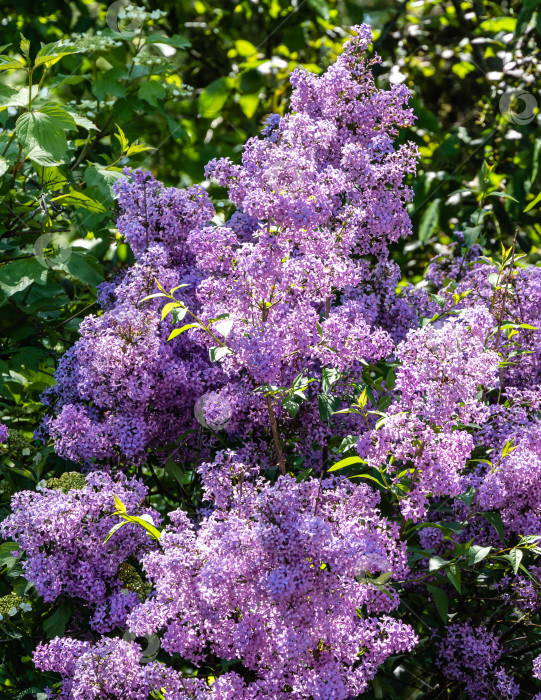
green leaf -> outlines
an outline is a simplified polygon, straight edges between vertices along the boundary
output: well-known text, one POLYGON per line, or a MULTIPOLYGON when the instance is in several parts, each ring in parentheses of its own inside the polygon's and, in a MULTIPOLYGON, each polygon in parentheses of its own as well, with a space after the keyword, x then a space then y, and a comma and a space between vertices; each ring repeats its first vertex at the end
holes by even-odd
POLYGON ((445 307, 445 303, 446 303, 444 298, 438 295, 431 293, 430 292, 428 296, 429 296, 431 300, 438 304, 439 307, 443 309, 445 307))
POLYGON ((338 452, 344 453, 352 449, 356 446, 358 439, 358 435, 350 435, 343 438, 340 443, 338 447, 338 452))
POLYGON ((297 415, 301 405, 294 397, 288 396, 281 400, 282 407, 287 411, 289 415, 293 418, 297 415))
POLYGON ((116 124, 117 133, 114 134, 115 138, 119 141, 121 152, 124 153, 128 150, 129 146, 129 141, 125 135, 124 132, 118 124, 116 124))
POLYGON ((62 164, 62 156, 54 157, 52 153, 43 149, 38 146, 34 146, 25 156, 36 166, 47 167, 55 167, 62 164))
POLYGON ((325 368, 322 372, 322 379, 321 384, 323 393, 328 393, 332 386, 341 378, 341 373, 338 369, 334 368, 325 368))
POLYGON ((121 513, 126 514, 127 512, 126 508, 122 501, 115 495, 117 494, 113 494, 114 496, 115 507, 116 507, 118 513, 121 513))
POLYGON ((26 64, 26 60, 4 55, 0 55, 0 70, 12 70, 23 69, 26 64))
POLYGON ((243 112, 248 119, 250 119, 254 116, 261 101, 260 99, 259 92, 254 93, 246 94, 240 96, 239 100, 239 104, 243 112))
POLYGON ((234 319, 225 319, 219 321, 215 323, 213 327, 213 331, 216 331, 224 337, 224 338, 228 336, 232 328, 234 323, 234 319))
POLYGON ((40 106, 37 110, 21 114, 16 123, 16 133, 18 141, 26 151, 26 155, 33 160, 44 165, 50 165, 55 163, 45 163, 38 158, 47 153, 53 161, 58 161, 63 157, 67 149, 67 142, 64 129, 76 129, 75 121, 69 113, 57 104, 49 102, 40 106))
POLYGON ((507 440, 503 446, 502 451, 502 458, 506 457, 507 456, 513 451, 517 448, 513 444, 514 441, 512 437, 511 439, 507 440))
POLYGON ((126 525, 128 521, 127 520, 123 520, 123 521, 116 523, 109 531, 103 543, 107 543, 112 536, 121 528, 126 525))
POLYGON ((132 143, 128 148, 127 153, 126 151, 126 156, 130 156, 134 155, 151 150, 154 150, 154 148, 150 146, 143 144, 136 143, 132 143))
POLYGON ((10 167, 10 163, 2 156, 0 156, 0 177, 4 175, 9 169, 10 167))
POLYGON ((98 127, 91 120, 72 109, 65 109, 72 117, 76 125, 81 127, 89 131, 92 130, 98 131, 98 127))
MULTIPOLYGON (((355 475, 354 475, 348 478, 361 478, 365 479, 370 480, 376 483, 379 487, 386 488, 386 486, 376 478, 368 474, 364 474, 363 473, 355 475)), ((327 470, 331 472, 331 469, 327 470)))
POLYGON ((103 281, 103 274, 99 264, 95 258, 86 251, 82 252, 72 251, 68 260, 57 268, 67 271, 67 273, 91 286, 96 286, 103 281))
POLYGON ((13 551, 19 551, 20 549, 19 545, 15 542, 9 541, 0 544, 0 568, 5 567, 9 570, 14 568, 15 564, 19 563, 19 559, 15 557, 10 553, 13 551))
POLYGON ((495 197, 499 198, 508 199, 515 202, 518 202, 518 200, 510 195, 509 194, 497 191, 494 191, 487 194, 486 197, 495 197))
POLYGON ((168 295, 164 293, 155 293, 150 295, 149 295, 140 300, 140 302, 142 302, 156 298, 168 298, 168 295))
POLYGON ((358 398, 357 402, 360 408, 364 409, 366 405, 368 400, 368 396, 367 387, 365 387, 358 398))
POLYGON ((341 401, 340 397, 334 397, 328 394, 318 394, 318 402, 319 412, 322 420, 326 421, 339 409, 341 401))
POLYGON ((116 72, 113 74, 114 69, 106 73, 103 78, 91 81, 91 91, 98 100, 105 101, 108 95, 115 97, 122 98, 126 96, 126 89, 124 85, 118 81, 122 76, 116 72))
POLYGON ((84 172, 84 179, 89 187, 95 187, 101 192, 103 196, 109 199, 112 199, 112 187, 116 181, 124 176, 121 170, 111 169, 95 164, 92 164, 87 167, 84 172))
POLYGON ((459 566, 456 564, 451 564, 446 570, 447 575, 450 581, 457 590, 460 595, 461 592, 461 574, 459 566))
POLYGON ((179 306, 179 302, 172 302, 165 304, 161 311, 161 319, 164 320, 171 311, 179 306))
POLYGON ((165 471, 168 473, 182 486, 184 485, 184 473, 180 466, 177 464, 172 456, 169 456, 164 466, 165 471))
POLYGON ((515 576, 517 573, 523 557, 523 552, 519 549, 515 548, 510 550, 508 557, 509 560, 513 569, 515 576))
POLYGON ((76 130, 76 124, 72 115, 63 107, 57 103, 48 101, 39 105, 32 113, 44 116, 57 128, 65 130, 76 130))
POLYGON ((391 368, 388 372, 385 380, 385 384, 388 389, 392 391, 394 389, 396 382, 396 377, 393 369, 391 368))
POLYGON ((30 48, 30 41, 21 33, 20 50, 28 60, 30 48))
POLYGON ((146 43, 150 44, 154 44, 158 43, 165 44, 171 46, 175 48, 182 49, 189 48, 191 45, 190 41, 186 38, 180 35, 176 34, 171 37, 168 37, 157 33, 153 33, 146 37, 146 43))
POLYGON ((430 572, 438 570, 446 566, 450 563, 439 556, 435 556, 430 558, 429 563, 429 570, 430 572))
POLYGON ((218 361, 227 355, 231 354, 233 352, 229 348, 222 346, 213 347, 209 348, 209 354, 211 362, 218 361))
POLYGON ((483 226, 476 226, 472 227, 464 227, 463 233, 464 235, 464 241, 465 245, 469 250, 474 245, 482 231, 483 226))
POLYGON ((389 407, 392 402, 392 397, 388 395, 382 395, 379 400, 378 403, 378 409, 383 412, 384 411, 389 407))
MULTIPOLYGON (((39 89, 38 85, 33 85, 31 90, 26 86, 16 90, 9 88, 11 94, 8 98, 7 93, 1 103, 3 108, 12 107, 17 107, 28 108, 29 100, 33 101, 39 95, 39 89)), ((4 91, 7 88, 3 88, 4 91)))
POLYGON ((529 211, 537 205, 541 200, 541 191, 526 207, 523 211, 523 213, 525 213, 529 211))
POLYGON ((0 85, 0 111, 6 108, 11 103, 11 99, 15 96, 19 94, 20 90, 9 86, 0 85))
POLYGON ((64 601, 51 616, 50 616, 43 622, 42 629, 46 632, 48 640, 58 637, 62 637, 65 632, 66 625, 70 618, 73 612, 73 606, 71 601, 64 601))
POLYGON ((353 456, 341 460, 337 462, 331 467, 328 470, 328 472, 332 472, 344 468, 348 467, 354 464, 362 463, 366 463, 364 460, 357 456, 353 456))
POLYGON ((503 543, 505 543, 503 523, 501 517, 501 515, 497 512, 490 512, 488 513, 482 513, 483 517, 493 526, 497 533, 503 543))
POLYGON ((126 520, 140 525, 150 534, 153 539, 159 540, 161 536, 161 532, 156 528, 151 520, 151 516, 144 515, 140 517, 136 516, 127 516, 126 520))
POLYGON ((436 586, 431 584, 427 584, 428 591, 432 594, 435 605, 438 612, 444 624, 447 624, 449 601, 447 594, 440 588, 436 586))
POLYGON ((174 329, 170 334, 167 341, 171 340, 179 335, 184 332, 192 328, 200 328, 201 326, 197 323, 192 323, 182 326, 184 327, 174 329))
POLYGON ((215 117, 220 111, 229 97, 231 88, 230 83, 227 79, 222 77, 212 82, 204 88, 199 97, 198 105, 201 116, 205 118, 215 117))
POLYGON ((62 57, 79 52, 83 49, 79 49, 73 46, 62 45, 62 41, 58 41, 56 42, 47 44, 42 46, 36 57, 34 64, 35 69, 36 68, 42 65, 46 65, 50 67, 59 61, 62 57))
POLYGON ((164 87, 160 82, 152 80, 147 80, 146 82, 142 83, 138 91, 138 97, 144 100, 154 106, 158 106, 158 100, 164 99, 166 92, 164 87))
POLYGON ((427 208, 421 219, 418 232, 419 241, 424 244, 429 240, 438 224, 441 200, 440 199, 436 199, 430 203, 427 208))
POLYGON ((186 307, 182 306, 178 306, 172 310, 172 318, 174 323, 178 323, 182 321, 185 317, 188 311, 186 307))
POLYGON ((47 269, 40 264, 35 257, 13 261, 1 267, 0 268, 0 288, 8 297, 26 289, 35 282, 39 284, 45 284, 47 277, 47 269))
POLYGON ((489 546, 487 547, 481 547, 477 545, 474 545, 470 547, 468 554, 469 556, 469 565, 473 566, 485 559, 493 548, 489 546))
POLYGON ((72 206, 75 208, 83 208, 95 213, 102 213, 106 211, 105 207, 101 203, 85 194, 71 188, 68 193, 54 197, 51 201, 59 202, 63 206, 72 206))

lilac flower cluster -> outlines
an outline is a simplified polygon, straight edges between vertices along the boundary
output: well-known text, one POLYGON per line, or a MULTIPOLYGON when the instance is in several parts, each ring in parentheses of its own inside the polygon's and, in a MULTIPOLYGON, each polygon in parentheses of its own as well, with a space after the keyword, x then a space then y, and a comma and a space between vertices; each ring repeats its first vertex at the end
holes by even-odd
POLYGON ((119 232, 123 234, 138 260, 149 247, 157 244, 166 249, 174 263, 183 266, 190 262, 185 245, 186 238, 193 228, 204 225, 214 217, 214 208, 205 189, 199 185, 185 189, 166 188, 147 172, 134 172, 131 180, 121 179, 114 186, 122 213, 117 222, 119 232))
POLYGON ((141 300, 156 291, 156 279, 170 288, 179 284, 190 284, 194 282, 193 261, 179 239, 177 247, 163 232, 172 230, 171 217, 182 221, 177 234, 201 222, 201 216, 210 216, 208 201, 199 191, 196 198, 168 192, 150 174, 138 171, 118 183, 121 206, 136 208, 120 216, 119 224, 129 241, 133 234, 139 261, 115 283, 103 283, 100 292, 100 300, 106 311, 102 316, 88 316, 80 326, 81 339, 63 356, 56 374, 57 383, 43 397, 45 404, 54 405, 55 413, 46 419, 46 429, 54 441, 58 453, 74 461, 109 463, 114 462, 138 463, 143 458, 148 445, 157 446, 174 440, 181 433, 194 427, 193 405, 209 387, 216 388, 223 380, 220 369, 208 361, 208 354, 185 336, 174 344, 167 342, 172 320, 159 321, 157 302, 141 304, 141 300), (149 248, 143 251, 137 247, 137 236, 128 225, 131 216, 135 217, 134 231, 139 231, 139 203, 143 198, 149 219, 149 248))
MULTIPOLYGON (((219 480, 209 477, 209 469, 203 470, 208 498, 213 498, 217 509, 195 529, 182 511, 171 514, 174 525, 162 535, 162 549, 143 557, 143 565, 157 593, 132 612, 129 626, 137 636, 161 631, 163 649, 201 665, 209 653, 227 661, 239 660, 257 676, 240 697, 348 698, 365 690, 378 665, 391 654, 411 648, 417 640, 412 629, 387 614, 399 604, 394 589, 372 582, 385 572, 391 581, 403 577, 406 571, 405 549, 398 539, 398 526, 382 518, 377 509, 379 496, 367 487, 332 480, 297 482, 289 477, 281 477, 273 487, 238 477, 247 470, 236 464, 234 485, 221 471, 219 480)), ((213 697, 230 697, 216 692, 213 697)))
MULTIPOLYGON (((537 534, 541 527, 541 506, 539 483, 541 465, 539 450, 541 395, 541 269, 537 267, 500 270, 496 263, 482 257, 480 247, 476 247, 447 264, 444 259, 437 259, 430 268, 431 278, 442 284, 444 275, 454 274, 461 279, 455 292, 468 291, 468 295, 459 304, 468 314, 482 308, 493 317, 492 334, 485 329, 484 347, 498 353, 498 359, 506 363, 499 368, 496 389, 502 400, 476 403, 484 416, 469 416, 479 427, 473 438, 477 446, 492 451, 490 464, 480 463, 474 479, 470 481, 477 489, 477 502, 484 511, 496 509, 500 512, 506 531, 510 534, 537 534), (499 456, 506 442, 513 445, 512 450, 504 457, 499 456)), ((486 391, 492 387, 486 384, 486 391)))
POLYGON ((400 506, 405 517, 419 520, 426 512, 427 496, 457 495, 463 491, 461 477, 474 446, 473 438, 468 432, 456 430, 461 424, 473 422, 483 423, 488 417, 488 410, 478 399, 478 392, 482 387, 491 388, 497 383, 499 359, 496 353, 486 348, 485 341, 495 321, 483 307, 473 307, 446 321, 438 328, 433 325, 409 332, 407 339, 397 346, 396 357, 401 362, 396 375, 396 396, 379 428, 361 437, 358 444, 360 455, 376 468, 388 463, 389 456, 394 458, 393 471, 411 470, 412 487, 400 506))
POLYGON ((533 673, 534 677, 540 680, 541 680, 541 655, 537 657, 536 657, 533 662, 533 673))
POLYGON ((8 428, 2 423, 0 423, 0 444, 4 443, 7 441, 8 435, 8 428))
POLYGON ((502 649, 496 637, 484 626, 468 622, 457 624, 452 624, 448 626, 445 638, 440 642, 438 663, 447 679, 462 682, 472 700, 484 700, 491 695, 509 700, 519 697, 520 690, 517 684, 510 678, 501 664, 502 649))
POLYGON ((118 639, 102 637, 96 644, 67 637, 63 638, 57 637, 46 645, 39 645, 34 654, 34 662, 39 669, 61 674, 62 680, 59 694, 48 688, 47 697, 68 700, 97 700, 103 698, 114 700, 147 700, 152 691, 166 694, 166 698, 176 699, 194 697, 188 691, 197 688, 198 683, 183 679, 180 673, 157 662, 141 665, 141 649, 137 644, 118 639))
POLYGON ((514 608, 515 614, 521 616, 530 611, 535 611, 536 607, 541 604, 541 567, 535 565, 528 568, 528 575, 520 573, 515 576, 505 576, 501 581, 499 588, 503 599, 514 608))
POLYGON ((485 475, 478 492, 479 505, 485 510, 498 509, 508 531, 517 534, 534 534, 541 533, 541 422, 538 421, 523 434, 513 450, 506 456, 494 462, 485 475))
POLYGON ((37 492, 19 491, 12 499, 12 514, 1 523, 0 530, 3 538, 13 538, 24 554, 23 565, 26 578, 33 582, 39 594, 47 601, 54 601, 68 596, 82 600, 94 615, 90 623, 96 630, 105 632, 124 623, 127 613, 139 600, 135 594, 124 590, 118 575, 120 565, 131 557, 139 557, 149 549, 150 541, 142 529, 134 524, 128 524, 119 530, 105 543, 108 533, 117 522, 115 496, 122 501, 131 515, 151 515, 157 523, 161 517, 155 511, 142 505, 147 491, 140 481, 119 476, 114 482, 106 473, 94 472, 85 477, 84 484, 68 491, 45 486, 37 492))
POLYGON ((358 257, 370 253, 386 256, 388 244, 409 233, 410 224, 403 204, 411 198, 411 190, 403 183, 407 174, 415 170, 416 153, 410 144, 394 149, 392 143, 398 128, 412 122, 412 111, 404 107, 410 94, 402 85, 385 92, 376 88, 368 65, 357 59, 369 44, 370 30, 366 27, 356 27, 357 37, 348 41, 336 63, 320 78, 303 71, 292 74, 293 91, 290 110, 282 119, 276 115, 268 120, 263 139, 250 139, 245 146, 241 165, 232 164, 228 159, 210 162, 206 174, 224 186, 244 221, 251 221, 251 236, 245 229, 241 238, 232 225, 194 230, 187 241, 205 278, 196 293, 208 317, 227 313, 236 320, 226 342, 233 351, 223 362, 228 372, 246 371, 256 384, 287 385, 303 366, 317 359, 321 365, 349 369, 361 360, 376 361, 391 353, 392 341, 384 331, 370 327, 376 318, 369 318, 376 299, 368 301, 366 294, 343 304, 336 304, 336 292, 346 293, 360 286, 367 276, 367 263, 358 257))

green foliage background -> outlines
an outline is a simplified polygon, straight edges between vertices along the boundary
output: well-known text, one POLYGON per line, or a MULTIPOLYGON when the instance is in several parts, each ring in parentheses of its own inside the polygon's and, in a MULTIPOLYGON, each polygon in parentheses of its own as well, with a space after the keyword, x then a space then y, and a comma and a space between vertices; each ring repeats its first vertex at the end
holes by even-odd
MULTIPOLYGON (((408 281, 419 281, 430 257, 443 252, 457 230, 463 231, 470 246, 476 241, 493 250, 509 245, 517 229, 519 246, 533 264, 540 259, 541 227, 537 205, 524 211, 541 190, 539 167, 541 140, 535 111, 540 100, 541 1, 431 0, 397 2, 310 0, 288 3, 278 0, 171 1, 148 4, 146 21, 134 35, 115 33, 115 12, 106 3, 56 0, 21 0, 15 4, 2 3, 0 75, 0 419, 12 429, 7 450, 1 453, 0 518, 7 512, 10 494, 70 469, 45 446, 32 439, 43 415, 39 395, 52 381, 58 359, 76 339, 78 325, 85 314, 96 311, 96 285, 131 262, 131 252, 116 235, 111 187, 125 165, 147 167, 168 185, 186 185, 202 180, 205 162, 223 154, 238 160, 244 140, 258 133, 262 120, 271 112, 284 112, 289 97, 288 74, 299 66, 317 72, 325 69, 340 51, 350 25, 366 21, 374 27, 374 47, 384 61, 377 71, 382 87, 390 81, 404 81, 412 91, 417 124, 400 138, 415 140, 421 152, 418 175, 411 180, 415 195, 410 211, 415 236, 394 246, 393 254, 408 281), (499 100, 506 92, 512 96, 510 112, 503 114, 499 100), (55 43, 68 39, 75 43, 70 51, 55 43), (27 69, 35 65, 31 89, 27 69)), ((48 680, 34 673, 30 655, 37 642, 60 631, 70 613, 41 605, 10 626, 0 623, 0 697, 21 698, 41 693, 48 680)), ((27 585, 17 567, 3 568, 0 596, 26 592, 27 585)), ((374 681, 373 697, 390 697, 388 688, 374 681)), ((407 697, 425 697, 421 685, 407 697)))

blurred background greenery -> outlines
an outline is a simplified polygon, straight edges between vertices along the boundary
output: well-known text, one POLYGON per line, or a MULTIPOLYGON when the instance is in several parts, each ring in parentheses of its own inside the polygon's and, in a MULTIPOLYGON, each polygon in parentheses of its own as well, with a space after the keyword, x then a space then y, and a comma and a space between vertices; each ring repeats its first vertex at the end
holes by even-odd
MULTIPOLYGON (((125 165, 146 167, 168 185, 182 186, 203 180, 203 167, 210 158, 226 155, 238 160, 245 140, 258 133, 262 121, 270 112, 283 112, 288 105, 290 72, 300 66, 319 73, 339 54, 350 25, 367 21, 374 30, 374 49, 383 59, 375 71, 381 88, 395 81, 409 85, 417 122, 399 137, 416 141, 421 155, 410 211, 414 234, 391 251, 408 281, 419 282, 430 257, 443 252, 461 230, 469 247, 476 242, 495 250, 510 243, 516 230, 519 246, 533 264, 540 259, 541 223, 536 206, 525 211, 541 190, 539 167, 541 136, 539 129, 541 1, 381 0, 246 0, 150 2, 136 11, 122 1, 110 4, 80 0, 4 0, 2 4, 0 74, 0 419, 11 428, 7 448, 0 452, 0 518, 6 511, 10 495, 68 467, 32 437, 43 415, 39 395, 52 381, 58 359, 77 337, 77 328, 85 314, 97 311, 95 286, 131 262, 131 253, 115 232, 112 187, 125 165)), ((42 691, 47 680, 34 674, 30 655, 38 640, 62 630, 62 616, 43 605, 12 625, 0 620, 0 696, 22 698, 42 691)), ((27 585, 15 566, 0 579, 0 597, 27 585)))

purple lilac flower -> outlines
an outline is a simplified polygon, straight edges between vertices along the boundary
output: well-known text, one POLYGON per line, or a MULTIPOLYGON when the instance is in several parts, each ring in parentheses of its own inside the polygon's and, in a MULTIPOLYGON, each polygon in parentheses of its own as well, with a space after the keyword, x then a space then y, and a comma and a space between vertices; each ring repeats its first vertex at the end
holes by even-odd
POLYGON ((438 663, 444 675, 451 680, 463 682, 471 700, 484 700, 492 694, 510 700, 519 697, 519 687, 499 664, 502 654, 502 650, 495 635, 484 626, 468 621, 464 623, 453 623, 448 626, 444 637, 439 644, 439 654, 438 663))
POLYGON ((183 679, 180 673, 157 662, 141 664, 141 648, 135 643, 113 638, 102 638, 95 644, 66 637, 62 638, 57 637, 46 645, 40 644, 34 653, 34 662, 39 669, 59 673, 62 678, 60 694, 47 691, 48 698, 60 698, 64 700, 97 700, 101 698, 124 700, 147 700, 151 691, 165 691, 166 697, 178 700, 195 697, 191 694, 203 685, 202 681, 183 679))
MULTIPOLYGON (((174 528, 167 528, 161 539, 161 550, 144 556, 143 565, 157 593, 132 612, 129 626, 136 635, 162 632, 162 648, 201 665, 209 652, 225 660, 240 659, 257 677, 242 697, 252 697, 256 690, 267 697, 290 696, 282 690, 287 683, 294 697, 344 698, 364 691, 375 670, 390 654, 412 648, 417 640, 412 628, 388 615, 399 603, 394 590, 370 582, 384 572, 390 574, 390 581, 402 577, 406 570, 405 549, 398 539, 398 526, 382 518, 377 509, 379 496, 368 487, 335 480, 297 482, 289 477, 281 477, 274 486, 239 478, 239 466, 231 473, 236 479, 224 492, 224 471, 218 482, 210 468, 202 470, 209 498, 215 497, 215 509, 195 531, 183 512, 173 514, 174 528)), ((241 681, 228 676, 220 684, 237 684, 241 681)))
POLYGON ((137 596, 121 591, 122 583, 118 576, 119 566, 131 556, 140 556, 152 546, 146 532, 136 524, 126 524, 105 543, 108 533, 121 520, 112 514, 116 511, 115 495, 121 500, 131 515, 151 515, 158 524, 161 518, 155 510, 142 506, 147 490, 139 480, 126 478, 121 475, 114 482, 108 474, 94 471, 86 477, 84 486, 67 491, 44 487, 39 492, 21 491, 14 495, 11 504, 13 513, 0 524, 0 532, 3 538, 13 538, 25 555, 23 563, 26 578, 33 582, 39 594, 47 601, 54 601, 63 596, 69 596, 83 600, 94 613, 95 629, 105 631, 124 623, 127 612, 137 603, 137 596))

